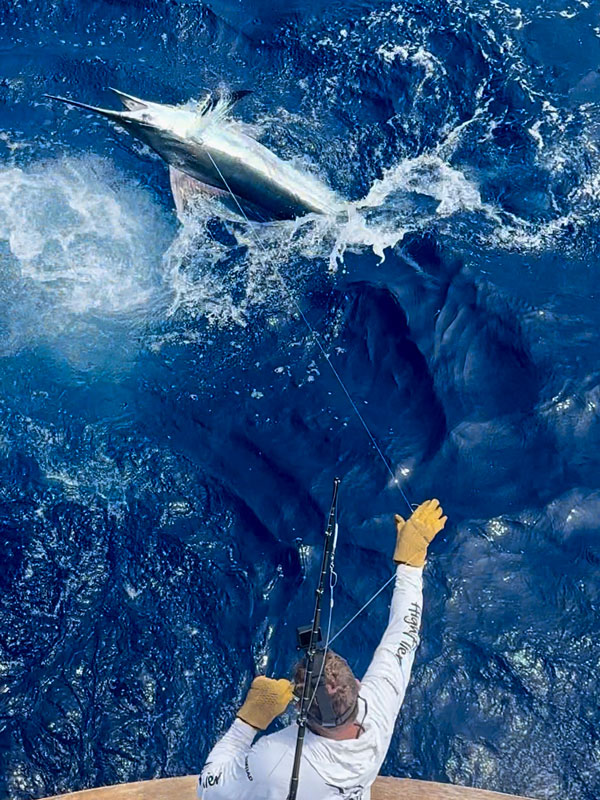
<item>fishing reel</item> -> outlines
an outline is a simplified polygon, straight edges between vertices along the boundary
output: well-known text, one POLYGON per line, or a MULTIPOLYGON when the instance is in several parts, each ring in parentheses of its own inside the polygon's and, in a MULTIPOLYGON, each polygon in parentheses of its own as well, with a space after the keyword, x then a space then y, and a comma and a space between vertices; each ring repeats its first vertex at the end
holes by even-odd
MULTIPOLYGON (((307 651, 310 645, 311 635, 313 626, 310 623, 309 625, 299 626, 296 631, 297 637, 297 649, 307 651)), ((322 632, 319 626, 314 645, 318 648, 322 646, 322 632)))

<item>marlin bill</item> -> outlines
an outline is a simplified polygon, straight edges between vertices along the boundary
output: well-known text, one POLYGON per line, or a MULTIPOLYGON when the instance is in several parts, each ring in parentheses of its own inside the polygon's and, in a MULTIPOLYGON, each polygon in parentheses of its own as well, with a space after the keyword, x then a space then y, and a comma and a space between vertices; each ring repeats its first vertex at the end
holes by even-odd
POLYGON ((291 219, 310 213, 336 216, 345 212, 348 205, 318 178, 301 171, 276 155, 245 132, 241 124, 229 115, 234 104, 249 92, 207 94, 201 101, 178 106, 148 102, 113 89, 123 105, 122 111, 99 108, 65 98, 45 95, 50 98, 103 116, 116 123, 158 153, 169 164, 171 185, 177 209, 180 214, 196 193, 217 195, 231 211, 256 221, 291 219))

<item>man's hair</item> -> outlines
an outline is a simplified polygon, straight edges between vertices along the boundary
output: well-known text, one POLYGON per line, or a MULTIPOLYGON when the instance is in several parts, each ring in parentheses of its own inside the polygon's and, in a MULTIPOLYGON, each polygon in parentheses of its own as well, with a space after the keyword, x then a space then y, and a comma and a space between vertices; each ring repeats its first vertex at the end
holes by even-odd
MULTIPOLYGON (((351 722, 356 719, 359 688, 355 677, 346 660, 335 652, 327 649, 323 671, 325 682, 325 687, 330 699, 332 709, 337 717, 341 717, 354 706, 355 712, 346 722, 351 722)), ((306 662, 303 660, 295 666, 294 674, 295 694, 301 695, 304 684, 306 668, 306 662)), ((318 706, 318 700, 316 696, 312 704, 318 706)), ((308 727, 319 727, 316 722, 308 727)))

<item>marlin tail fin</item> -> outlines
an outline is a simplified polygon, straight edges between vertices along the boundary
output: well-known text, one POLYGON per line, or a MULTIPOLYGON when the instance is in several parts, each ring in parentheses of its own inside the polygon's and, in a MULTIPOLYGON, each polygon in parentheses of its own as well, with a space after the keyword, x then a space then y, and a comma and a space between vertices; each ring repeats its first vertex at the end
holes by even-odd
POLYGON ((224 90, 219 90, 209 94, 199 111, 204 116, 210 115, 219 120, 224 119, 229 113, 235 104, 248 95, 252 93, 251 90, 242 90, 231 92, 224 90))

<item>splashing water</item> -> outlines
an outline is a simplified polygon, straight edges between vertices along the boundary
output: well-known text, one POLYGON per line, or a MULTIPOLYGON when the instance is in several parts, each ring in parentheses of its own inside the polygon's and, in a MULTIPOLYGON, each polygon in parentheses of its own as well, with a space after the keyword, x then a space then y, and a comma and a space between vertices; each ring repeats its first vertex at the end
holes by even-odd
POLYGON ((483 203, 477 186, 458 170, 451 167, 436 155, 426 154, 417 158, 404 160, 375 181, 367 195, 361 200, 348 204, 346 217, 308 215, 293 221, 281 221, 268 224, 246 223, 224 211, 218 200, 210 197, 198 197, 182 219, 183 225, 165 256, 165 270, 174 296, 168 313, 205 317, 211 323, 221 325, 234 324, 245 325, 250 308, 272 304, 282 290, 278 274, 293 262, 295 277, 310 269, 307 262, 321 261, 333 274, 343 265, 345 253, 370 249, 383 263, 386 250, 400 243, 408 231, 420 230, 441 220, 464 213, 481 212, 495 218, 495 209, 483 203), (225 239, 216 237, 211 231, 211 224, 217 215, 226 234, 225 239), (422 198, 433 201, 423 206, 422 198))
POLYGON ((541 228, 484 202, 477 184, 449 162, 472 120, 454 127, 435 151, 404 159, 377 178, 363 198, 348 204, 346 218, 311 215, 293 221, 248 225, 226 213, 215 198, 199 196, 184 217, 174 239, 163 211, 138 185, 125 182, 107 163, 97 158, 63 159, 28 168, 6 167, 0 173, 0 238, 4 243, 2 254, 4 315, 0 323, 8 332, 6 348, 18 348, 35 341, 54 339, 68 331, 71 351, 78 336, 89 344, 89 330, 92 319, 139 321, 157 314, 207 320, 208 324, 245 326, 253 308, 281 311, 282 289, 279 273, 292 265, 295 277, 301 279, 319 262, 333 273, 344 264, 345 253, 371 250, 383 263, 386 250, 400 244, 407 233, 434 227, 456 233, 464 215, 477 214, 493 226, 484 236, 502 248, 531 247, 541 239, 561 231, 570 217, 545 222, 541 228))
POLYGON ((1 293, 4 308, 0 323, 9 331, 5 348, 9 350, 63 337, 71 340, 84 337, 90 347, 89 331, 94 319, 131 322, 142 309, 145 315, 160 300, 162 254, 167 244, 169 227, 160 209, 139 186, 126 183, 110 166, 99 158, 54 160, 26 168, 6 167, 0 171, 0 268, 3 274, 1 293))

